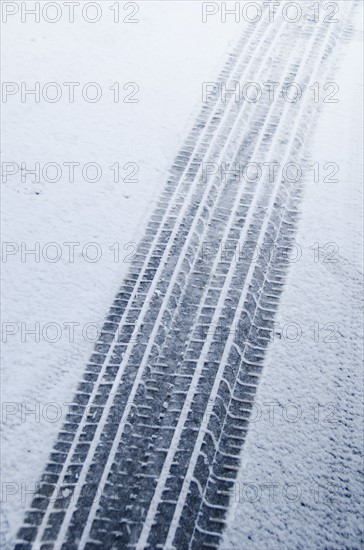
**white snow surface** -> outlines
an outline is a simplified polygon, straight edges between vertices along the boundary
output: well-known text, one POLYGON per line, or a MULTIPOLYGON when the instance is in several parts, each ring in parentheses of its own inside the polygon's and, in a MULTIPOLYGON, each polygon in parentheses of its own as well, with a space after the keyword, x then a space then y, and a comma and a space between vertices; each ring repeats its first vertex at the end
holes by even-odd
MULTIPOLYGON (((3 484, 9 483, 4 491, 17 491, 13 496, 3 494, 4 525, 8 523, 8 539, 12 540, 20 526, 57 434, 63 424, 78 383, 93 348, 96 331, 90 327, 85 338, 81 332, 89 322, 101 326, 128 268, 127 258, 135 251, 136 244, 143 235, 150 214, 167 179, 168 171, 200 108, 202 82, 215 80, 241 32, 237 24, 201 23, 201 2, 143 2, 139 3, 138 24, 115 24, 108 9, 114 2, 103 2, 105 16, 93 26, 78 18, 73 24, 61 21, 53 26, 44 22, 22 24, 17 17, 3 25, 3 81, 35 83, 62 82, 99 83, 103 91, 103 99, 94 104, 83 101, 50 103, 19 102, 14 96, 3 107, 3 162, 25 162, 28 168, 53 162, 99 163, 104 175, 98 183, 88 183, 78 176, 72 184, 65 169, 61 181, 35 183, 30 175, 24 184, 14 175, 2 188, 2 241, 26 245, 29 250, 40 242, 40 261, 29 255, 23 263, 19 252, 2 263, 3 323, 15 322, 20 331, 2 344, 2 391, 3 411, 12 411, 12 402, 18 413, 3 415, 2 448, 3 484), (108 88, 118 81, 122 95, 125 82, 135 82, 139 85, 138 104, 113 103, 113 94, 108 88), (134 162, 140 166, 137 183, 114 182, 110 165, 134 162), (20 328, 22 322, 31 330, 38 321, 41 331, 47 323, 56 323, 64 330, 58 343, 48 342, 57 335, 55 327, 37 342, 34 335, 24 335, 20 328), (82 257, 83 246, 92 241, 101 247, 102 258, 94 264, 82 257), (51 264, 46 258, 55 255, 55 248, 43 249, 50 242, 58 243, 63 251, 61 260, 51 264), (70 263, 67 242, 76 242, 74 263, 70 263), (74 342, 70 342, 70 332, 62 323, 79 323, 74 330, 74 342), (39 417, 24 412, 38 407, 39 417), (120 253, 119 261, 115 256, 115 242, 120 253)), ((86 256, 92 259, 95 249, 90 248, 86 256)), ((121 178, 128 174, 121 170, 121 178)))
POLYGON ((222 545, 223 550, 242 549, 261 550, 306 549, 363 549, 363 347, 362 284, 363 262, 362 236, 363 218, 362 183, 362 153, 363 147, 362 124, 362 36, 359 12, 357 31, 351 43, 344 46, 339 70, 334 77, 340 88, 340 103, 324 106, 310 149, 311 162, 336 162, 339 166, 338 183, 307 183, 296 240, 302 251, 301 260, 291 263, 287 280, 276 319, 278 333, 269 349, 256 397, 256 405, 242 454, 242 463, 222 545), (316 263, 312 246, 333 243, 316 263), (318 342, 311 328, 316 322, 320 327, 318 342))
MULTIPOLYGON (((72 343, 65 327, 57 343, 14 334, 2 346, 2 402, 15 404, 16 414, 2 415, 2 483, 11 483, 17 492, 3 503, 7 542, 13 540, 32 498, 31 493, 42 472, 84 368, 94 344, 82 336, 82 328, 89 323, 101 324, 129 266, 123 260, 134 248, 123 249, 125 244, 138 242, 166 180, 169 167, 201 105, 201 82, 214 80, 241 32, 241 25, 213 20, 204 25, 201 21, 201 2, 140 2, 139 24, 116 26, 109 16, 96 23, 21 24, 18 19, 3 25, 3 81, 101 83, 105 95, 100 102, 23 103, 11 98, 3 108, 3 162, 28 163, 98 162, 104 175, 98 183, 88 183, 78 176, 71 184, 64 173, 60 181, 53 183, 13 177, 2 188, 2 240, 33 248, 35 243, 59 243, 63 259, 54 263, 28 256, 24 263, 19 253, 2 262, 2 321, 44 326, 48 323, 78 323, 72 343), (109 86, 117 82, 137 82, 140 88, 138 104, 113 103, 109 86), (138 183, 115 182, 108 167, 116 163, 136 162, 140 167, 138 183), (86 262, 81 253, 84 243, 97 242, 103 255, 97 263, 86 262), (68 259, 67 242, 79 242, 73 264, 68 259), (40 418, 20 411, 34 408, 39 403, 40 418), (120 261, 114 261, 113 243, 119 243, 120 261), (58 419, 50 422, 56 410, 58 419)), ((361 253, 361 153, 360 100, 362 93, 360 28, 351 43, 342 48, 345 55, 335 79, 340 85, 340 104, 325 105, 310 149, 313 162, 335 162, 340 165, 339 183, 307 184, 296 241, 302 247, 302 258, 291 266, 276 323, 298 323, 303 331, 299 343, 275 337, 268 354, 256 401, 263 416, 252 424, 243 451, 243 461, 222 547, 226 549, 360 548, 361 521, 362 382, 361 253), (338 243, 337 263, 314 263, 312 245, 338 243), (328 322, 338 324, 337 343, 326 343, 330 331, 321 328, 328 322), (296 423, 286 420, 295 414, 289 403, 296 403, 302 416, 296 423), (254 499, 243 484, 253 484, 260 495, 254 499), (269 415, 267 403, 278 403, 273 421, 269 415), (318 322, 321 329, 318 343, 310 327, 318 322), (270 499, 266 483, 276 485, 275 497, 270 499), (330 402, 338 407, 330 423, 330 402), (291 500, 295 489, 301 494, 295 503, 291 500)))

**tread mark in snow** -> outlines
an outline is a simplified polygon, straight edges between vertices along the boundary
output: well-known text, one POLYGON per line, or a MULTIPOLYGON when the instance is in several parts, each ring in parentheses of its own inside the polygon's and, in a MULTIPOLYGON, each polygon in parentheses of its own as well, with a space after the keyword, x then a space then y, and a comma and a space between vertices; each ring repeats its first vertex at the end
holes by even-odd
MULTIPOLYGON (((249 421, 249 417, 287 268, 287 251, 292 245, 301 188, 276 175, 275 181, 242 182, 231 173, 223 183, 217 174, 202 178, 202 162, 224 162, 229 167, 253 162, 298 162, 303 158, 318 107, 306 100, 292 104, 279 100, 239 104, 230 98, 225 104, 217 97, 204 106, 171 169, 168 181, 126 278, 112 306, 76 394, 73 410, 67 417, 40 482, 40 486, 18 534, 17 549, 66 550, 106 548, 214 548, 218 547, 249 421), (256 247, 264 252, 257 262, 249 260, 249 253, 256 247)), ((221 73, 217 82, 256 81, 305 82, 305 89, 329 71, 331 55, 341 35, 346 32, 347 19, 336 25, 317 24, 307 15, 299 29, 280 20, 276 26, 268 23, 267 14, 256 26, 249 25, 221 73)))

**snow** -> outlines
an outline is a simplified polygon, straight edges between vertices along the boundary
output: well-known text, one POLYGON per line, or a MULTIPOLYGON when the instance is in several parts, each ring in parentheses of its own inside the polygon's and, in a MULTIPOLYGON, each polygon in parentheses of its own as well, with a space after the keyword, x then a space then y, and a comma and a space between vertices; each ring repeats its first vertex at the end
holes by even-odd
MULTIPOLYGON (((310 155, 313 162, 335 162, 340 166, 339 183, 307 183, 296 241, 302 250, 302 259, 291 265, 277 318, 277 334, 271 344, 258 390, 252 423, 242 453, 242 463, 222 545, 223 549, 243 548, 247 550, 346 548, 359 549, 363 543, 363 489, 362 470, 363 440, 362 401, 363 359, 362 278, 363 262, 361 242, 363 213, 361 180, 362 166, 361 98, 362 94, 362 37, 359 27, 352 42, 345 47, 340 70, 334 77, 340 88, 340 104, 325 105, 312 142, 310 155), (316 244, 336 243, 335 247, 322 251, 320 262, 315 262, 314 250, 309 249, 316 244), (295 323, 302 332, 301 338, 295 343, 296 329, 287 323, 295 323), (338 252, 330 259, 339 261, 332 263, 327 255, 334 250, 338 252), (315 334, 311 327, 319 323, 320 332, 315 334)), ((360 13, 356 18, 360 26, 360 13)))
MULTIPOLYGON (((2 345, 2 394, 3 408, 2 443, 3 486, 16 493, 6 497, 3 507, 8 541, 13 540, 61 425, 93 345, 93 332, 81 333, 89 322, 100 326, 128 268, 127 257, 135 248, 166 180, 168 169, 201 105, 201 81, 213 81, 240 34, 242 26, 212 18, 207 25, 201 22, 201 2, 143 2, 139 3, 139 24, 115 24, 108 15, 93 26, 77 19, 75 23, 21 23, 17 17, 3 25, 3 80, 29 83, 98 82, 104 91, 100 102, 22 103, 14 96, 3 107, 3 162, 33 163, 96 162, 102 167, 103 178, 93 184, 84 180, 77 169, 75 181, 71 183, 64 168, 60 182, 35 181, 30 175, 23 183, 17 174, 2 185, 2 241, 40 247, 39 263, 30 255, 22 262, 20 251, 3 262, 3 323, 15 322, 20 331, 2 345), (137 82, 139 103, 114 103, 110 86, 118 83, 137 82), (138 183, 114 182, 111 167, 115 162, 139 164, 138 183), (42 330, 48 322, 62 327, 60 341, 51 343, 52 329, 36 343, 34 335, 21 335, 20 323, 31 329, 38 321, 42 330), (85 244, 95 242, 102 255, 98 262, 87 261, 82 255, 85 244), (62 258, 56 262, 47 261, 45 244, 53 242, 61 247, 62 258), (77 243, 74 261, 69 261, 69 242, 77 243), (73 343, 65 323, 77 323, 73 343), (25 413, 38 404, 37 415, 25 413), (115 247, 121 255, 115 262, 115 247)), ((361 350, 360 281, 362 270, 360 160, 362 137, 360 131, 361 63, 359 30, 351 44, 345 46, 345 58, 335 79, 341 85, 340 105, 326 105, 312 143, 311 156, 316 162, 336 162, 340 165, 339 184, 307 184, 297 238, 303 252, 301 260, 291 267, 276 323, 298 323, 302 329, 302 338, 295 344, 277 336, 270 348, 256 400, 263 416, 251 426, 243 452, 243 465, 238 479, 240 499, 232 507, 222 548, 255 549, 360 547, 360 426, 361 350), (314 263, 312 245, 337 242, 339 263, 314 263), (325 343, 327 322, 338 324, 337 342, 325 343), (257 502, 244 492, 244 483, 254 483, 262 493, 257 502), (298 404, 302 415, 296 423, 286 420, 295 414, 289 403, 298 404), (331 402, 338 405, 334 423, 327 422, 331 402), (269 416, 267 403, 279 402, 273 422, 269 416), (264 483, 278 484, 273 502, 264 483), (321 327, 318 344, 310 327, 316 323, 321 327), (289 500, 295 487, 303 494, 296 502, 289 500)))
MULTIPOLYGON (((19 245, 19 252, 3 261, 3 323, 15 323, 18 333, 8 337, 2 348, 3 443, 2 447, 4 522, 9 524, 7 538, 12 539, 20 525, 57 434, 65 418, 79 380, 92 350, 95 337, 128 268, 128 261, 143 234, 148 218, 167 179, 167 172, 201 105, 201 82, 215 79, 241 32, 236 24, 201 23, 201 2, 140 2, 139 24, 115 24, 105 7, 105 17, 92 26, 78 18, 72 25, 63 19, 56 24, 27 22, 23 25, 16 16, 3 25, 3 82, 26 82, 29 88, 39 81, 42 88, 46 82, 81 82, 75 89, 75 102, 71 104, 62 97, 58 103, 28 101, 22 104, 16 95, 3 104, 3 162, 26 163, 28 168, 56 161, 62 168, 62 178, 56 183, 49 182, 52 172, 38 183, 29 175, 23 184, 18 173, 3 184, 2 198, 3 214, 2 241, 19 245), (100 181, 91 184, 81 177, 81 169, 76 166, 74 183, 70 183, 65 162, 96 163, 103 169, 100 181), (131 93, 132 89, 122 90, 125 82, 137 82, 139 103, 113 103, 113 92, 108 88, 119 81, 121 94, 131 93), (121 170, 126 162, 135 162, 140 166, 137 183, 115 182, 110 168, 116 162, 120 163, 122 179, 130 172, 121 170), (78 91, 88 82, 99 82, 103 92, 102 100, 93 104, 79 99, 78 91), (34 248, 39 243, 39 262, 30 254, 22 261, 21 250, 34 248), (34 328, 38 321, 41 334, 39 342, 24 330, 34 328), (58 243, 61 260, 51 263, 48 258, 56 257, 57 251, 46 243, 58 243), (74 323, 74 342, 70 341, 70 329, 63 323, 74 323), (76 243, 74 261, 70 261, 70 242, 76 243), (98 250, 100 261, 90 262, 98 250), (97 247, 83 248, 90 242, 97 243, 97 247)), ((110 6, 114 2, 103 2, 103 6, 110 6)))

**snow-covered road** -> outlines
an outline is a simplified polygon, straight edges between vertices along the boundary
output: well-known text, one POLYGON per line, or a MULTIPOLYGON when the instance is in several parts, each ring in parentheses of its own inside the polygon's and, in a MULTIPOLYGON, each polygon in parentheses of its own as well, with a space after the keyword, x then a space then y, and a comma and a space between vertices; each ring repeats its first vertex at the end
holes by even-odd
POLYGON ((225 548, 289 548, 360 547, 360 402, 360 217, 360 128, 356 111, 359 107, 362 75, 353 68, 361 40, 352 1, 337 2, 339 19, 329 23, 308 10, 295 24, 280 15, 272 23, 268 9, 256 24, 211 16, 204 24, 202 2, 138 2, 138 24, 118 27, 105 16, 91 29, 87 22, 23 24, 14 17, 5 26, 5 79, 14 82, 72 82, 97 82, 103 93, 100 102, 21 102, 21 93, 9 95, 4 109, 3 158, 10 173, 3 184, 3 295, 3 469, 4 545, 11 547, 18 531, 19 548, 120 548, 131 547, 200 548, 208 544, 225 548), (254 102, 223 92, 248 82, 298 83, 303 94, 295 101, 271 87, 254 102), (49 182, 43 165, 56 162, 63 167, 60 179, 49 182), (41 164, 41 178, 25 174, 20 162, 41 164), (93 161, 103 174, 97 181, 84 166, 93 161), (281 305, 275 317, 287 270, 289 274, 281 305), (303 215, 295 235, 302 194, 303 215), (303 174, 299 182, 291 171, 299 167, 303 174), (69 164, 75 162, 75 178, 70 177, 69 164), (301 412, 297 423, 286 415, 301 412), (21 119, 21 139, 14 133, 21 119), (302 491, 295 500, 288 491, 302 491))

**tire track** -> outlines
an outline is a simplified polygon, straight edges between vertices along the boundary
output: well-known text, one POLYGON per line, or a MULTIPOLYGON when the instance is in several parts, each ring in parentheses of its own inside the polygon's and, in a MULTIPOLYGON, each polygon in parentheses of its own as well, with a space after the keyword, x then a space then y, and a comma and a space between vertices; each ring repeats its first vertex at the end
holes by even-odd
MULTIPOLYGON (((152 306, 149 311, 153 319, 148 323, 152 327, 147 340, 143 333, 144 342, 136 343, 140 351, 136 360, 134 348, 129 348, 123 358, 125 364, 132 358, 128 365, 129 371, 134 369, 137 375, 133 379, 133 385, 128 398, 133 401, 143 377, 143 370, 146 364, 146 360, 153 344, 159 326, 162 320, 168 298, 173 295, 175 274, 181 271, 184 256, 191 246, 191 241, 195 236, 197 240, 199 235, 195 232, 199 223, 201 214, 204 208, 204 202, 195 199, 193 209, 193 219, 190 231, 192 237, 184 240, 179 249, 174 250, 171 256, 172 268, 168 266, 161 278, 163 283, 160 290, 164 297, 164 301, 159 310, 152 306)), ((234 146, 236 132, 240 133, 239 124, 241 105, 233 105, 227 127, 231 130, 224 136, 225 142, 217 160, 225 158, 231 144, 234 146)), ((111 456, 115 455, 119 440, 124 429, 129 411, 124 408, 123 413, 114 424, 114 430, 118 432, 113 437, 113 445, 108 451, 108 462, 110 462, 109 452, 111 456)), ((85 500, 81 495, 82 501, 80 515, 75 514, 72 530, 68 531, 67 545, 73 543, 77 536, 86 514, 85 500), (82 513, 82 523, 79 517, 82 513)), ((215 196, 224 190, 218 189, 212 179, 209 186, 199 182, 206 200, 211 201, 211 195, 215 196)), ((92 487, 88 487, 88 495, 92 492, 96 496, 96 484, 93 471, 92 487)), ((120 380, 120 392, 125 391, 127 380, 120 380)), ((103 487, 106 475, 102 475, 102 481, 98 480, 97 487, 103 487)), ((97 456, 94 461, 96 465, 101 460, 97 456)), ((71 508, 69 508, 67 517, 71 518, 71 508)), ((260 43, 262 43, 263 34, 260 38, 260 43)), ((252 60, 247 63, 250 67, 252 60)), ((81 493, 78 491, 77 496, 81 493)), ((82 545, 84 540, 83 536, 82 545)))
MULTIPOLYGON (((232 427, 241 434, 247 431, 247 416, 237 416, 232 403, 235 398, 248 408, 244 410, 249 414, 249 407, 253 400, 259 378, 263 356, 268 340, 262 340, 258 329, 273 320, 287 263, 282 260, 279 266, 269 261, 265 271, 261 266, 255 267, 251 264, 249 278, 253 288, 242 294, 233 321, 238 325, 244 312, 249 310, 248 295, 255 296, 256 305, 254 315, 249 324, 249 331, 247 337, 241 330, 238 338, 235 334, 229 335, 219 369, 222 375, 216 377, 211 395, 216 400, 219 396, 229 395, 228 405, 221 424, 221 414, 219 420, 219 433, 217 439, 213 437, 216 427, 213 422, 200 430, 194 453, 195 457, 189 464, 189 471, 185 477, 185 485, 179 509, 183 506, 183 520, 179 517, 175 518, 174 525, 178 524, 178 528, 172 529, 167 542, 167 546, 173 539, 177 547, 185 547, 181 543, 186 537, 186 524, 190 523, 188 517, 191 511, 186 504, 188 479, 193 479, 199 494, 200 508, 189 546, 193 548, 208 547, 206 538, 211 537, 210 546, 216 548, 224 522, 224 507, 218 506, 222 499, 218 491, 229 493, 231 479, 235 479, 236 471, 239 465, 239 456, 221 450, 222 442, 231 447, 231 440, 236 441, 236 436, 230 433, 232 427), (202 491, 201 474, 197 463, 201 457, 212 467, 207 477, 206 489, 202 491), (275 291, 274 302, 269 302, 268 307, 261 304, 262 298, 270 296, 271 291, 275 291), (216 450, 210 458, 203 450, 208 445, 216 450), (263 278, 263 287, 254 288, 253 281, 263 278), (229 365, 236 365, 237 372, 229 373, 229 365), (245 345, 240 344, 244 336, 245 345), (211 517, 212 511, 216 515, 211 517), (207 494, 212 501, 207 499, 207 494)), ((289 195, 284 197, 285 210, 281 212, 273 211, 274 205, 271 201, 272 219, 266 222, 266 229, 271 225, 271 230, 276 232, 275 243, 283 237, 283 248, 289 247, 294 231, 297 201, 299 197, 291 195, 297 191, 291 183, 289 195), (279 219, 279 226, 276 230, 274 217, 279 219)), ((308 134, 307 124, 298 149, 297 148, 297 133, 293 133, 285 160, 293 159, 300 160, 299 153, 304 144, 304 139, 308 134)), ((310 84, 320 68, 323 57, 318 56, 316 66, 312 73, 310 84)), ((303 105, 296 126, 299 131, 303 116, 307 116, 303 105)), ((322 46, 325 52, 330 45, 330 34, 322 46)), ((312 108, 311 117, 316 114, 312 108)), ((312 48, 316 51, 316 43, 312 48)), ((189 496, 193 494, 191 489, 189 496)))
MULTIPOLYGON (((140 475, 145 477, 146 473, 138 473, 134 470, 137 468, 137 455, 135 447, 132 440, 135 436, 136 432, 141 432, 143 436, 141 443, 142 448, 146 447, 149 442, 149 448, 153 445, 152 440, 154 433, 148 435, 147 430, 154 432, 158 423, 158 416, 163 408, 156 406, 152 414, 153 403, 161 404, 162 405, 167 397, 166 392, 172 387, 172 383, 167 383, 161 396, 161 386, 163 383, 162 377, 155 385, 159 388, 158 394, 156 391, 150 402, 151 405, 148 412, 148 425, 146 425, 145 421, 139 414, 137 420, 138 424, 137 429, 135 423, 131 424, 133 428, 131 438, 129 438, 123 434, 123 427, 120 428, 118 436, 115 439, 115 443, 114 454, 116 454, 116 445, 123 449, 124 460, 128 460, 125 455, 127 455, 128 449, 132 449, 129 453, 131 459, 132 454, 134 455, 133 470, 128 472, 127 476, 123 474, 127 477, 140 475)), ((208 281, 207 278, 203 281, 200 279, 196 280, 194 276, 193 268, 188 278, 184 281, 183 285, 185 289, 184 294, 184 300, 190 300, 190 293, 193 287, 200 292, 201 295, 208 281)), ((164 343, 165 349, 173 352, 173 358, 169 357, 169 362, 171 366, 172 373, 168 374, 166 367, 160 374, 164 379, 167 376, 177 376, 172 370, 178 361, 178 357, 176 357, 175 349, 171 349, 170 342, 164 343)), ((176 341, 177 337, 182 347, 185 336, 188 336, 189 328, 188 328, 193 322, 193 315, 191 314, 189 319, 184 318, 183 325, 184 325, 183 330, 184 334, 180 337, 175 334, 174 333, 172 338, 174 343, 172 347, 177 345, 176 341)), ((119 513, 125 518, 127 514, 127 511, 123 505, 123 501, 127 496, 129 490, 127 480, 126 478, 125 488, 122 492, 118 491, 119 513)), ((138 499, 138 506, 143 507, 147 505, 145 496, 148 488, 143 485, 141 481, 138 481, 140 487, 138 494, 140 493, 144 496, 138 499)), ((141 395, 137 395, 134 401, 140 407, 147 408, 144 401, 149 398, 142 393, 141 395)), ((158 358, 151 358, 148 363, 148 370, 153 370, 155 361, 158 361, 158 358)), ((236 208, 231 204, 226 208, 230 216, 232 216, 236 208), (231 210, 234 211, 230 214, 231 210)), ((154 381, 150 374, 144 380, 144 385, 149 381, 153 383, 154 381)), ((234 199, 234 195, 239 187, 239 183, 236 183, 235 187, 233 187, 232 199, 234 199)), ((181 320, 175 318, 171 322, 172 326, 177 324, 177 328, 181 320)), ((193 301, 198 303, 200 299, 199 295, 194 294, 193 301)), ((120 482, 113 480, 112 484, 119 488, 120 482)), ((108 472, 104 473, 103 485, 105 483, 108 476, 108 472)), ((241 155, 241 147, 240 147, 234 161, 241 155)), ((184 307, 182 299, 180 308, 183 314, 184 307)), ((269 58, 269 54, 270 50, 268 49, 266 53, 265 59, 269 58)), ((230 192, 224 186, 224 200, 226 193, 230 192)), ((214 222, 214 228, 213 232, 216 238, 216 228, 214 222)), ((112 489, 110 489, 110 495, 108 491, 108 498, 112 496, 112 489)), ((194 261, 198 260, 198 254, 195 254, 194 261)), ((105 508, 108 508, 107 500, 105 498, 105 508)), ((139 467, 144 468, 146 464, 141 464, 139 467)), ((97 505, 95 502, 94 509, 96 513, 97 505)), ((160 327, 160 322, 155 325, 160 327)), ((272 41, 271 45, 272 49, 274 44, 272 41)), ((251 111, 250 109, 249 114, 251 119, 251 111)), ((169 331, 173 333, 172 327, 169 331)), ((238 192, 242 193, 241 188, 238 192)), ((151 491, 151 485, 148 490, 151 491)), ((103 538, 106 534, 106 531, 103 535, 103 538)), ((94 535, 90 538, 94 539, 94 535)), ((173 291, 172 296, 175 294, 173 291)))
MULTIPOLYGON (((78 442, 80 437, 89 435, 82 432, 86 425, 84 414, 86 405, 90 402, 95 404, 90 413, 95 426, 106 414, 103 405, 104 390, 108 391, 104 378, 116 377, 120 370, 120 356, 127 350, 125 345, 129 342, 135 327, 135 311, 145 314, 146 310, 143 306, 148 297, 148 292, 143 292, 152 279, 150 271, 154 266, 155 255, 158 255, 159 269, 172 247, 170 243, 177 230, 172 233, 171 225, 179 228, 183 225, 184 214, 190 204, 194 204, 198 198, 194 193, 193 184, 201 170, 201 163, 204 157, 216 154, 213 148, 220 134, 216 130, 221 124, 222 114, 229 113, 230 101, 225 108, 220 102, 210 115, 210 125, 196 145, 196 140, 205 127, 207 114, 211 109, 211 105, 204 106, 195 126, 186 142, 185 157, 189 153, 188 148, 192 141, 195 148, 202 147, 182 171, 180 153, 172 169, 172 176, 177 174, 179 186, 172 196, 171 177, 160 205, 165 208, 165 222, 156 233, 157 223, 153 218, 147 229, 147 235, 140 248, 140 254, 134 263, 130 273, 114 303, 98 344, 86 370, 85 381, 81 383, 75 401, 74 413, 70 415, 53 453, 45 474, 42 478, 43 485, 32 504, 32 509, 26 517, 26 523, 40 525, 39 529, 24 527, 20 533, 20 538, 31 540, 37 530, 34 544, 39 545, 44 536, 45 540, 54 536, 54 531, 62 516, 62 512, 55 513, 54 508, 61 509, 73 498, 72 486, 69 481, 78 479, 81 467, 79 463, 85 459, 87 454, 78 442), (58 486, 62 486, 68 494, 55 498, 58 486), (44 510, 46 504, 45 500, 53 501, 57 504, 44 510), (151 235, 156 243, 153 255, 150 245, 151 235), (179 216, 174 219, 170 213, 180 209, 179 216), (46 525, 49 519, 50 527, 47 532, 46 525), (116 331, 117 341, 113 339, 116 331)), ((267 18, 252 32, 249 28, 228 61, 219 78, 219 82, 225 82, 230 74, 234 78, 233 71, 242 71, 248 62, 255 47, 255 34, 259 41, 262 33, 268 28, 267 18)), ((225 134, 228 132, 230 121, 226 126, 225 134)))
MULTIPOLYGON (((309 132, 310 123, 298 124, 305 106, 290 109, 286 106, 260 104, 246 109, 230 100, 225 106, 219 100, 203 108, 172 168, 165 192, 158 204, 128 276, 112 307, 75 399, 74 414, 69 415, 42 479, 42 486, 20 531, 18 548, 61 549, 146 547, 187 548, 217 547, 224 524, 232 483, 235 478, 264 352, 287 266, 285 260, 261 260, 258 266, 239 259, 234 267, 232 251, 228 251, 223 262, 215 251, 210 266, 200 258, 204 238, 241 245, 246 252, 250 240, 270 248, 278 245, 289 249, 295 223, 297 197, 292 196, 293 186, 278 180, 266 188, 247 183, 242 189, 230 178, 223 187, 214 176, 203 182, 200 174, 203 160, 232 163, 250 159, 282 158, 283 147, 285 160, 299 159, 309 132), (220 342, 204 329, 216 323, 228 329, 235 325, 239 327, 238 333, 224 333, 220 342), (288 111, 297 115, 295 131, 290 128, 291 120, 288 111), (214 411, 204 423, 210 402, 214 411), (140 329, 134 343, 135 324, 140 329), (247 132, 241 122, 253 126, 247 132), (286 134, 292 135, 287 145, 286 134)), ((314 33, 308 17, 291 47, 289 31, 272 36, 266 19, 245 33, 220 76, 219 82, 241 80, 250 74, 267 42, 273 44, 265 53, 259 70, 274 75, 278 67, 269 59, 274 43, 280 39, 281 59, 285 44, 296 63, 283 59, 289 68, 285 78, 286 83, 302 72, 307 89, 318 70, 326 66, 338 39, 335 32, 321 27, 314 33), (296 53, 302 39, 308 42, 305 61, 296 53)), ((309 121, 317 111, 307 107, 309 121)))
MULTIPOLYGON (((160 478, 159 483, 160 486, 158 494, 155 492, 155 502, 158 503, 162 501, 162 492, 164 488, 166 493, 173 493, 172 487, 168 487, 167 491, 165 487, 167 479, 172 479, 172 477, 168 477, 168 464, 171 469, 172 462, 175 469, 178 470, 177 464, 182 467, 177 461, 173 462, 176 453, 178 453, 178 446, 182 437, 183 427, 188 421, 188 417, 191 413, 198 391, 192 382, 189 398, 186 400, 186 404, 180 418, 179 423, 174 433, 174 440, 170 446, 169 457, 167 468, 167 472, 160 478)), ((231 271, 225 282, 225 285, 221 292, 218 305, 216 307, 216 311, 215 316, 212 320, 213 327, 216 324, 215 321, 221 321, 220 317, 227 299, 228 291, 231 287, 231 285, 234 275, 236 278, 236 272, 235 274, 232 263, 230 266, 231 271)), ((163 514, 162 513, 163 504, 159 504, 160 511, 154 509, 151 513, 152 517, 144 525, 144 532, 147 533, 154 518, 153 515, 159 514, 159 521, 157 520, 153 526, 154 535, 148 542, 155 542, 156 534, 160 539, 160 532, 162 528, 162 524, 165 519, 165 510, 163 514)), ((189 469, 184 478, 184 486, 180 494, 179 502, 175 503, 177 508, 181 508, 181 503, 185 501, 187 494, 187 487, 195 466, 196 459, 189 461, 189 469)), ((214 338, 212 335, 204 342, 204 346, 200 353, 203 358, 208 356, 209 351, 209 347, 213 344, 214 338)), ((243 231, 241 232, 239 245, 243 245, 250 227, 248 220, 246 220, 243 231)), ((203 378, 204 360, 205 359, 201 359, 199 363, 197 364, 195 372, 200 379, 203 378)), ((245 279, 241 276, 241 282, 243 285, 243 291, 241 295, 244 296, 250 283, 249 271, 245 279)), ((173 534, 167 538, 166 545, 169 549, 171 546, 173 539, 173 534)), ((142 549, 146 542, 146 533, 144 538, 140 539, 138 547, 142 549)), ((204 427, 199 426, 199 439, 203 441, 204 427)), ((264 233, 263 228, 260 227, 260 219, 258 222, 254 222, 255 227, 260 230, 260 234, 264 233)), ((240 269, 245 276, 243 266, 238 264, 235 268, 237 273, 240 269)), ((204 391, 205 395, 211 398, 210 394, 211 388, 206 388, 205 386, 204 391)), ((227 310, 230 312, 235 310, 230 300, 227 310)), ((212 378, 218 386, 221 381, 217 376, 212 378)), ((175 513, 172 523, 176 525, 179 521, 177 518, 175 513)), ((169 496, 169 508, 172 508, 171 498, 169 496)), ((270 202, 274 204, 275 197, 274 194, 270 202)), ((215 362, 219 365, 219 360, 215 356, 215 362)), ((292 112, 288 112, 291 121, 292 118, 292 112)), ((270 149, 274 150, 274 144, 273 142, 270 149)), ((216 264, 214 271, 218 271, 218 267, 216 264)), ((284 127, 281 117, 280 124, 284 127)), ((277 158, 273 154, 271 158, 277 158)), ((232 458, 237 459, 236 454, 232 458)), ((256 190, 255 198, 257 198, 257 192, 256 190)), ((201 406, 201 400, 199 400, 199 405, 201 406)), ((277 129, 277 137, 278 138, 279 134, 277 129)), ((224 319, 226 326, 226 316, 224 319)), ((263 135, 260 139, 263 140, 263 135)), ((174 487, 177 485, 174 482, 174 487)), ((186 449, 185 454, 188 452, 186 449)), ((223 366, 223 360, 221 364, 223 366)))

